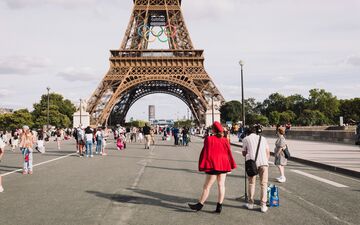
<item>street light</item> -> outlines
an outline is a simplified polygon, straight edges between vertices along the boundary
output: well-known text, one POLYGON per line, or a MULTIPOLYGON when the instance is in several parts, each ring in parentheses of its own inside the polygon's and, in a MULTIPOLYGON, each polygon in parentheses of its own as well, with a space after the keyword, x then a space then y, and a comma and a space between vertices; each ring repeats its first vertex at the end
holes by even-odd
MULTIPOLYGON (((239 62, 239 64, 241 67, 241 81, 242 97, 242 118, 243 132, 245 132, 244 127, 245 129, 245 117, 244 100, 244 94, 243 77, 243 69, 244 63, 241 59, 239 62)), ((247 190, 247 178, 246 169, 245 171, 245 182, 244 186, 245 193, 243 197, 244 197, 245 201, 249 200, 248 199, 247 190)))
POLYGON ((82 100, 80 97, 79 101, 80 99, 80 108, 79 106, 80 114, 80 124, 82 127, 82 100))
POLYGON ((244 63, 241 59, 239 62, 239 64, 241 67, 241 81, 242 97, 242 119, 243 127, 245 127, 245 114, 244 99, 244 92, 243 77, 243 69, 244 63))
POLYGON ((50 125, 49 116, 49 95, 50 87, 45 88, 47 89, 47 128, 48 130, 50 125))

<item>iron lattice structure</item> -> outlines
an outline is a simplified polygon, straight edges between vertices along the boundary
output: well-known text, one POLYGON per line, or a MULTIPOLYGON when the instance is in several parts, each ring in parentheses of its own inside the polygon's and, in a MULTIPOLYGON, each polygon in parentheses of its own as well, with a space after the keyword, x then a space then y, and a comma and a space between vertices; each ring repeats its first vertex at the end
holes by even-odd
POLYGON ((195 50, 188 32, 181 10, 181 0, 134 0, 133 10, 120 50, 111 50, 110 68, 88 102, 87 110, 91 116, 93 124, 107 124, 110 117, 113 124, 124 122, 126 115, 130 108, 136 101, 145 96, 156 93, 170 94, 180 99, 189 107, 199 124, 204 124, 206 111, 212 108, 211 99, 223 104, 224 99, 204 68, 204 61, 203 50, 195 50), (169 49, 163 50, 158 50, 149 49, 150 36, 157 37, 165 32, 168 38, 160 41, 168 43, 169 49), (154 14, 161 15, 167 25, 165 28, 154 34, 149 20, 154 14))

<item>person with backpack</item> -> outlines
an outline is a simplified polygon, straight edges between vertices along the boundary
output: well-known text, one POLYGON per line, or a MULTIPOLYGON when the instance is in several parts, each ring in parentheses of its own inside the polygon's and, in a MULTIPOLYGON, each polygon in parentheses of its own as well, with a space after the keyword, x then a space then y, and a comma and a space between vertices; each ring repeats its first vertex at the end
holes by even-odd
POLYGON ((96 152, 94 153, 102 155, 103 153, 103 146, 104 132, 103 132, 101 127, 99 127, 96 132, 95 134, 96 142, 96 152))
MULTIPOLYGON (((268 161, 270 157, 270 152, 268 143, 265 137, 260 136, 261 130, 261 126, 251 126, 248 130, 249 135, 245 137, 242 141, 243 141, 243 151, 242 153, 246 161, 251 160, 255 161, 255 162, 260 180, 261 189, 260 198, 261 204, 260 202, 261 212, 266 213, 268 209, 266 205, 267 199, 268 176, 268 172, 269 166, 268 161)), ((254 200, 256 179, 256 175, 248 177, 248 192, 249 194, 248 199, 248 203, 244 206, 251 210, 254 208, 254 200)))
POLYGON ((78 130, 77 128, 77 133, 78 145, 79 157, 83 157, 84 156, 83 151, 85 144, 85 137, 84 128, 83 126, 79 126, 78 130))
POLYGON ((151 137, 151 129, 148 125, 147 122, 143 128, 143 131, 142 131, 144 135, 145 139, 145 149, 150 149, 151 137))
POLYGON ((85 139, 86 153, 86 157, 91 157, 92 159, 93 155, 92 152, 92 148, 94 136, 93 131, 89 125, 85 130, 85 139))

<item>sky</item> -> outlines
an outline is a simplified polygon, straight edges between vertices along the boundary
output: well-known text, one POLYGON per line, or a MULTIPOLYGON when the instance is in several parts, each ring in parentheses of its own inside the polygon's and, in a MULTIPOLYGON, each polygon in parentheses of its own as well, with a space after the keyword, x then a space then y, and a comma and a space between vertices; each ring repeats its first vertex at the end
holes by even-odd
MULTIPOLYGON (((360 0, 190 0, 183 0, 182 9, 192 41, 196 49, 205 49, 205 68, 227 101, 241 99, 239 59, 244 61, 244 84, 245 98, 254 98, 259 101, 266 99, 271 93, 278 92, 284 95, 300 94, 307 98, 310 89, 321 88, 334 94, 340 99, 360 97, 360 0)), ((119 48, 129 21, 133 0, 0 0, 0 107, 17 109, 24 108, 32 109, 33 103, 38 102, 41 95, 47 92, 46 87, 78 104, 80 98, 85 99, 89 98, 109 68, 109 50, 119 48)), ((187 115, 187 107, 182 101, 168 95, 157 94, 145 97, 136 102, 129 112, 127 118, 147 119, 148 105, 156 105, 156 119, 178 119, 187 115)))

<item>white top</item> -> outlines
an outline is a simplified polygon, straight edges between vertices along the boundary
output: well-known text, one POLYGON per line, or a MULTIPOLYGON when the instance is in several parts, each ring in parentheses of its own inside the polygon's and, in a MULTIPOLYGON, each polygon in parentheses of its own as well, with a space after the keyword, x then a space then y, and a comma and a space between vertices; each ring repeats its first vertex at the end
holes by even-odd
POLYGON ((93 134, 91 133, 87 133, 89 134, 85 134, 85 140, 88 141, 92 141, 93 137, 93 134))
MULTIPOLYGON (((243 144, 243 147, 244 151, 247 151, 246 157, 246 161, 250 159, 255 160, 256 152, 259 139, 260 136, 253 133, 246 137, 242 140, 243 144)), ((268 161, 266 149, 270 149, 267 141, 265 137, 262 136, 261 141, 259 148, 258 158, 257 159, 256 164, 258 167, 261 166, 269 166, 268 161)))

